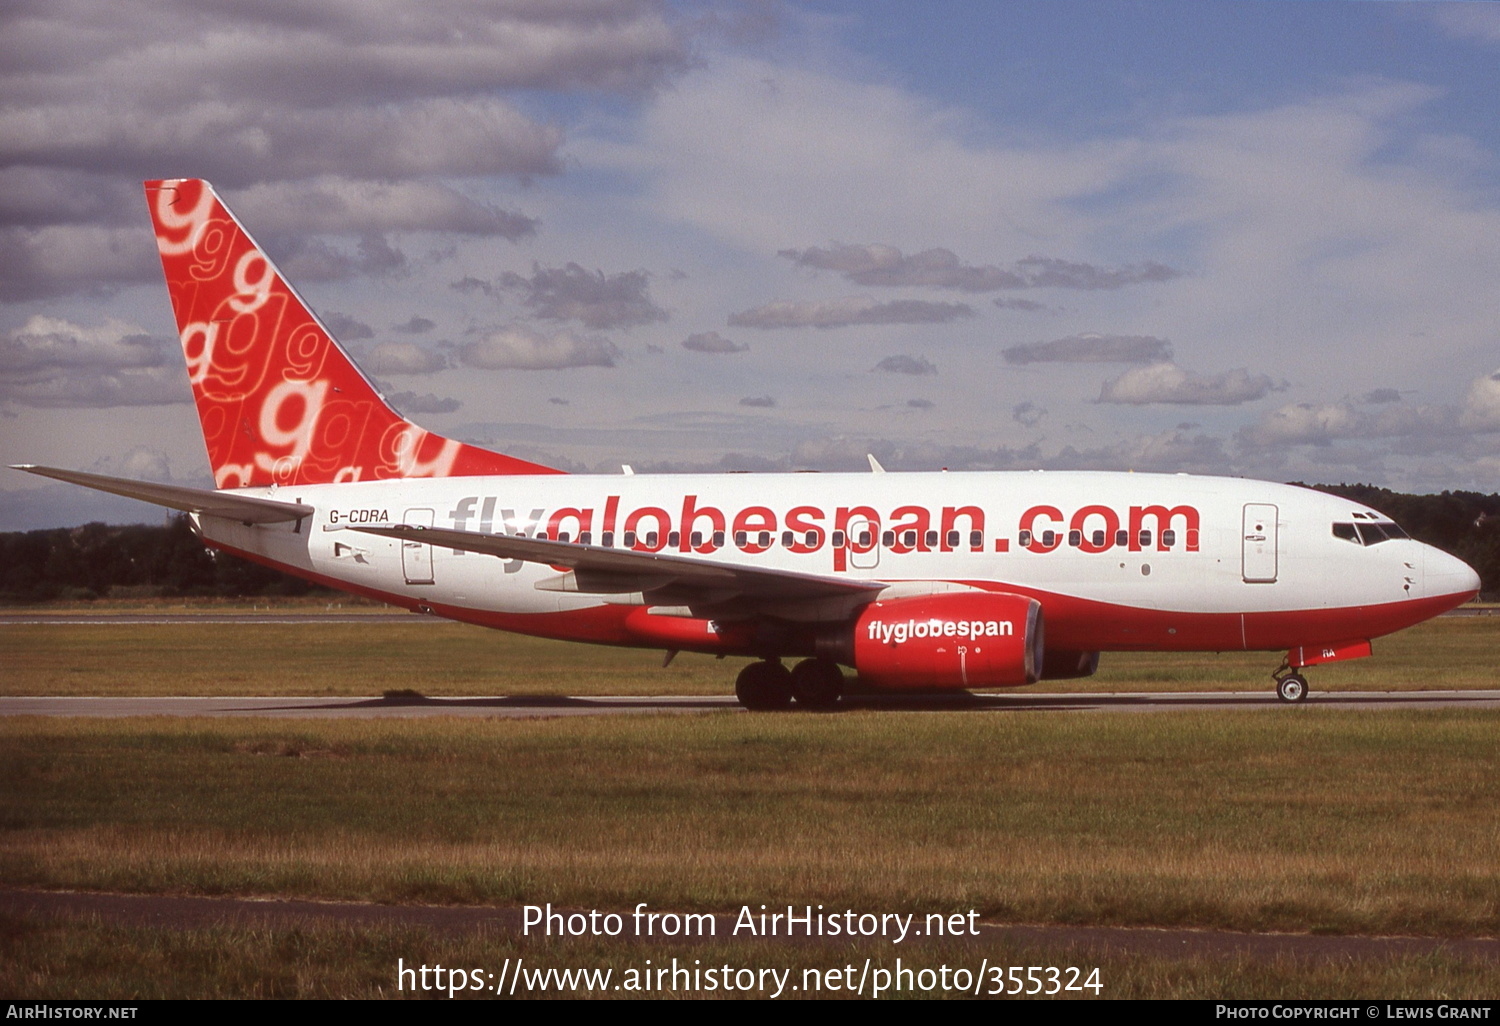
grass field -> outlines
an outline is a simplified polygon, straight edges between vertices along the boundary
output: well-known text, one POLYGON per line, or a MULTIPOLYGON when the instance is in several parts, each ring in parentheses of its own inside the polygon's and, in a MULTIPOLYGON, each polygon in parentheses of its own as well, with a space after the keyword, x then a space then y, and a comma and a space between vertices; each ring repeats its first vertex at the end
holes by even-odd
MULTIPOLYGON (((408 687, 427 695, 612 694, 727 694, 743 661, 684 654, 663 669, 661 653, 547 641, 414 616, 410 622, 261 624, 0 625, 0 695, 375 695, 408 687)), ((1500 687, 1494 655, 1500 648, 1500 617, 1440 618, 1376 642, 1373 658, 1314 668, 1308 672, 1314 690, 1405 690, 1500 687)), ((1268 690, 1279 653, 1105 653, 1096 677, 1036 684, 1028 690, 1093 692, 1138 691, 1268 690)))
POLYGON ((670 909, 725 909, 762 901, 918 911, 975 909, 1003 921, 1435 935, 1500 934, 1500 714, 1458 711, 1364 714, 1291 708, 1258 713, 1078 714, 620 717, 607 720, 334 722, 290 725, 234 720, 11 720, 0 724, 0 879, 23 886, 201 894, 278 895, 399 902, 524 903, 623 909, 642 899, 670 909))
MULTIPOLYGON (((1500 714, 1443 710, 1358 712, 1309 707, 1155 714, 850 712, 834 716, 712 715, 594 719, 341 721, 4 719, 0 727, 0 880, 9 886, 443 903, 543 903, 576 907, 730 910, 766 902, 920 912, 977 909, 993 921, 1450 937, 1500 935, 1500 714)), ((548 643, 417 618, 408 624, 0 626, 1 687, 8 694, 372 694, 406 686, 431 694, 726 693, 737 662, 683 656, 664 671, 657 654, 548 643)), ((518 953, 514 938, 436 938, 402 929, 123 929, 85 920, 0 919, 0 993, 30 996, 372 996, 390 993, 393 956, 486 966, 518 953)), ((1107 996, 1493 996, 1500 987, 1500 966, 1449 957, 1311 961, 1124 956, 1042 949, 1006 956, 1046 965, 1091 958, 1106 969, 1107 996)), ((1496 620, 1441 619, 1378 643, 1375 659, 1316 670, 1314 688, 1495 687, 1496 620)), ((1107 691, 1262 688, 1274 656, 1108 656, 1098 679, 1040 685, 1107 691)), ((759 950, 738 944, 714 956, 766 965, 826 967, 869 955, 891 961, 891 948, 759 950)), ((620 966, 641 953, 601 944, 547 948, 548 964, 620 966)))

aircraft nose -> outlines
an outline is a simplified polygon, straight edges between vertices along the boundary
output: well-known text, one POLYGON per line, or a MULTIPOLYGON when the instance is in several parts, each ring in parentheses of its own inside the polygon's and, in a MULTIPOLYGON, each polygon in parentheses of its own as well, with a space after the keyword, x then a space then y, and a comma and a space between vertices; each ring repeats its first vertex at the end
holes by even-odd
POLYGON ((1423 580, 1425 593, 1430 597, 1447 596, 1462 596, 1465 600, 1480 591, 1481 581, 1476 571, 1460 559, 1433 547, 1427 547, 1423 561, 1423 580))

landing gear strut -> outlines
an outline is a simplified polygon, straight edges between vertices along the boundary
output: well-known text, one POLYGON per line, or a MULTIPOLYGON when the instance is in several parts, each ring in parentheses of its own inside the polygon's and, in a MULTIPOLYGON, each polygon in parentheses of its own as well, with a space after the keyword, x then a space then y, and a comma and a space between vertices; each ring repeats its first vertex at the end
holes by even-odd
POLYGON ((1307 679, 1300 674, 1300 667, 1294 669, 1285 662, 1272 677, 1276 684, 1276 694, 1281 701, 1291 703, 1300 703, 1306 700, 1309 689, 1307 679))
POLYGON ((761 661, 748 664, 739 673, 736 683, 736 696, 745 708, 752 711, 772 711, 786 709, 791 703, 793 695, 792 674, 778 661, 761 661))

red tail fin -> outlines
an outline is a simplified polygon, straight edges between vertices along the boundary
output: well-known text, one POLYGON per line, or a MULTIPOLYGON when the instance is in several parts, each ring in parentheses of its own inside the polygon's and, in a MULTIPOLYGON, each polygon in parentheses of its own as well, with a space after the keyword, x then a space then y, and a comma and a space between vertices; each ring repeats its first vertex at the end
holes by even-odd
POLYGON ((387 404, 203 180, 147 181, 144 185, 212 469, 219 488, 282 484, 311 484, 387 478, 553 473, 558 471, 432 434, 400 417, 387 404))

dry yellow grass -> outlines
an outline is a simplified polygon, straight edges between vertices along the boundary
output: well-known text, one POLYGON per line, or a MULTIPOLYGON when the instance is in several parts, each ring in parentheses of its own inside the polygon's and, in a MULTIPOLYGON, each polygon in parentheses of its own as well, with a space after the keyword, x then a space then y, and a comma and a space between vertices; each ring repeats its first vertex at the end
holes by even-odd
POLYGON ((763 902, 924 911, 972 908, 1009 921, 1469 935, 1500 933, 1500 752, 1492 742, 1500 715, 1473 712, 1371 713, 1289 708, 1259 713, 1188 713, 1133 717, 1081 714, 858 714, 833 717, 642 717, 595 721, 422 721, 293 725, 248 721, 10 721, 0 726, 0 769, 12 786, 0 800, 0 878, 35 886, 459 902, 536 902, 619 909, 644 899, 659 907, 722 909, 763 902))

